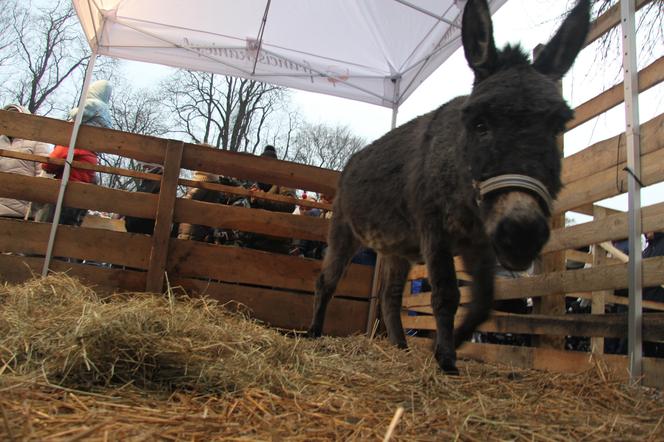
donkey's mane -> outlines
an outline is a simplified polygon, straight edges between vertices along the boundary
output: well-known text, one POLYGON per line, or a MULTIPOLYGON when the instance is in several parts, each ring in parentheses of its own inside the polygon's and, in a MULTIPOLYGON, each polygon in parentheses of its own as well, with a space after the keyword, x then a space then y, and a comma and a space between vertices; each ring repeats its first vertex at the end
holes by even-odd
POLYGON ((513 45, 507 44, 502 50, 498 51, 498 56, 496 66, 498 70, 505 69, 521 65, 530 65, 530 58, 521 46, 518 44, 513 45))

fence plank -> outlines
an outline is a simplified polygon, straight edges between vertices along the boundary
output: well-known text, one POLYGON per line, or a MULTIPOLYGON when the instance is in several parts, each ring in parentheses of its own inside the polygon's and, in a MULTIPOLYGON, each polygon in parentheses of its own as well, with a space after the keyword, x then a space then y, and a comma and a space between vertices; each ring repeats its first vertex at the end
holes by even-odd
MULTIPOLYGON (((591 358, 589 354, 584 352, 576 352, 528 347, 520 347, 503 345, 481 344, 467 343, 459 349, 459 356, 486 362, 496 362, 524 368, 530 368, 556 372, 577 373, 596 369, 596 361, 601 361, 604 369, 610 371, 616 378, 625 380, 629 378, 627 356, 613 355, 596 356, 591 358)), ((664 388, 664 359, 652 358, 643 358, 643 385, 655 387, 664 388)))
MULTIPOLYGON (((228 206, 184 199, 176 199, 174 214, 175 221, 207 225, 214 227, 229 228, 284 237, 325 241, 329 223, 327 219, 272 212, 263 210, 228 206)), ((83 208, 151 219, 155 218, 158 200, 158 195, 141 192, 131 192, 82 183, 69 182, 64 204, 69 207, 83 208)), ((57 197, 59 180, 0 172, 0 196, 44 203, 54 203, 57 197)))
MULTIPOLYGON (((147 268, 150 240, 148 236, 79 227, 61 225, 59 229, 58 237, 55 242, 53 256, 60 257, 67 257, 109 263, 143 269, 147 268)), ((40 255, 44 255, 50 228, 50 223, 39 223, 6 219, 0 219, 0 249, 4 252, 9 252, 40 255)))
MULTIPOLYGON (((250 309, 252 317, 265 322, 272 326, 288 329, 305 330, 309 326, 313 310, 313 296, 309 294, 281 291, 235 284, 229 284, 176 277, 171 280, 171 284, 181 286, 190 293, 201 296, 207 296, 222 303, 237 302, 242 304, 250 309)), ((328 335, 339 336, 345 336, 364 331, 364 324, 368 308, 367 300, 355 300, 335 298, 330 303, 323 332, 328 335)))
MULTIPOLYGON (((431 301, 431 292, 423 292, 418 294, 405 296, 404 295, 402 305, 408 309, 432 314, 431 301)), ((459 287, 460 293, 460 304, 465 304, 471 301, 471 290, 470 286, 459 287)))
MULTIPOLYGON (((605 290, 627 288, 628 274, 627 264, 616 264, 593 268, 549 273, 535 276, 512 279, 496 279, 496 288, 495 299, 518 299, 537 296, 545 296, 550 294, 605 290)), ((643 260, 643 287, 654 286, 664 283, 664 257, 655 257, 643 260)))
MULTIPOLYGON (((626 161, 625 136, 623 132, 618 135, 594 144, 573 155, 564 158, 561 179, 566 186, 576 181, 586 179, 589 175, 589 165, 592 164, 592 172, 596 173, 611 168, 615 173, 615 168, 626 161)), ((664 148, 664 113, 640 125, 640 136, 641 156, 664 148)))
MULTIPOLYGON (((606 305, 606 296, 613 294, 612 291, 598 291, 596 292, 592 292, 591 303, 591 313, 597 315, 602 315, 605 313, 606 305)), ((606 265, 609 259, 607 255, 607 252, 596 244, 592 249, 592 266, 594 267, 606 265)), ((591 338, 591 352, 595 354, 600 354, 604 353, 604 336, 600 337, 595 337, 591 338)), ((597 220, 608 216, 608 210, 599 206, 594 206, 594 219, 597 220)), ((626 336, 626 330, 623 336, 626 336)))
POLYGON ((160 189, 157 210, 150 254, 146 287, 146 292, 161 293, 163 286, 167 260, 169 239, 172 230, 173 218, 179 175, 184 143, 176 141, 169 141, 166 153, 162 183, 160 189))
POLYGON ((242 179, 274 184, 324 193, 331 197, 336 191, 339 172, 301 164, 267 158, 244 153, 233 152, 192 144, 186 144, 182 162, 183 168, 236 177, 242 179))
MULTIPOLYGON (((502 278, 497 278, 495 282, 495 300, 514 299, 520 299, 559 293, 573 293, 577 292, 621 289, 627 287, 627 264, 615 264, 593 268, 558 272, 546 274, 512 279, 502 278)), ((664 283, 664 257, 656 257, 643 260, 643 287, 658 285, 664 283)), ((408 298, 406 306, 430 306, 430 294, 426 293, 421 294, 408 298)), ((467 288, 461 286, 462 298, 466 292, 467 288)))
MULTIPOLYGON (((221 281, 312 292, 314 287, 314 282, 321 268, 321 261, 285 255, 279 255, 261 251, 237 247, 216 245, 176 239, 171 240, 167 270, 169 275, 209 278, 221 281)), ((336 294, 364 298, 368 297, 371 289, 371 276, 373 267, 353 264, 348 269, 337 290, 336 294)))
POLYGON ((228 194, 270 201, 288 203, 310 208, 317 208, 327 210, 332 210, 332 205, 328 203, 323 203, 309 199, 302 199, 275 194, 264 192, 259 190, 257 191, 238 186, 221 185, 223 184, 184 179, 180 179, 179 184, 189 187, 193 187, 217 191, 228 194))
MULTIPOLYGON (((549 240, 543 249, 543 252, 568 249, 573 249, 584 246, 608 241, 624 239, 627 237, 627 213, 618 213, 599 220, 559 229, 553 230, 549 240)), ((664 203, 659 203, 654 205, 642 208, 642 223, 643 231, 655 231, 664 230, 664 203)))
MULTIPOLYGON (((322 168, 266 158, 243 153, 231 152, 199 145, 186 143, 181 167, 192 170, 198 170, 255 181, 265 182, 324 193, 333 196, 336 190, 339 172, 322 168)), ((82 125, 77 140, 77 147, 91 150, 98 153, 107 153, 135 159, 140 161, 163 164, 165 156, 167 140, 154 137, 132 134, 115 130, 82 125)), ((0 110, 0 133, 25 139, 30 139, 55 144, 68 145, 73 123, 55 119, 0 110)))
MULTIPOLYGON (((117 268, 109 268, 86 264, 72 263, 54 259, 49 267, 52 272, 65 273, 70 276, 77 278, 97 291, 143 291, 145 284, 146 272, 128 270, 117 268)), ((23 283, 41 274, 43 258, 0 254, 0 281, 15 284, 23 283)))
POLYGON ((289 238, 306 239, 326 242, 329 223, 327 219, 276 212, 259 209, 231 206, 184 199, 177 199, 175 205, 174 218, 176 222, 196 224, 263 234, 273 236, 289 238))
MULTIPOLYGON (((131 192, 107 188, 91 184, 75 182, 69 182, 64 201, 65 206, 101 211, 154 219, 157 205, 157 195, 140 192, 131 192)), ((60 181, 55 179, 36 177, 0 172, 0 196, 42 203, 55 203, 57 196, 60 181)))
MULTIPOLYGON (((596 20, 592 22, 585 42, 584 47, 590 44, 601 37, 601 36, 620 23, 620 4, 616 4, 609 8, 600 16, 596 20)), ((636 0, 635 7, 638 10, 653 0, 636 0)))
MULTIPOLYGON (((627 333, 627 318, 625 314, 590 315, 591 314, 544 315, 530 314, 526 315, 508 314, 494 315, 478 327, 476 331, 498 333, 517 333, 539 335, 610 337, 625 337, 627 333)), ((664 340, 664 313, 644 313, 643 331, 645 340, 654 341, 664 340)), ((402 321, 404 328, 435 330, 436 326, 435 318, 429 315, 411 316, 402 313, 402 321)), ((457 324, 463 313, 455 319, 457 324)))
MULTIPOLYGON (((77 138, 76 147, 100 153, 106 153, 118 155, 142 161, 163 164, 167 140, 148 136, 132 134, 111 129, 82 125, 77 138)), ((0 111, 0 133, 24 139, 36 140, 58 145, 68 145, 73 127, 73 123, 51 118, 6 111, 0 111)))
MULTIPOLYGON (((566 126, 566 130, 570 130, 580 125, 601 114, 619 104, 624 100, 623 81, 608 89, 602 93, 574 108, 575 116, 566 126)), ((638 91, 642 92, 664 81, 664 57, 661 57, 640 71, 638 77, 638 91)))
MULTIPOLYGON (((558 213, 576 208, 585 204, 597 201, 624 193, 627 189, 626 182, 627 176, 624 170, 626 163, 622 162, 615 168, 609 169, 590 175, 585 179, 576 181, 564 187, 554 204, 554 213, 558 213)), ((641 156, 641 181, 647 186, 664 180, 664 149, 659 150, 641 156)))
MULTIPOLYGON (((71 161, 72 168, 87 170, 130 177, 138 179, 143 179, 157 181, 161 181, 161 175, 152 173, 140 172, 140 171, 89 163, 80 161, 71 161)), ((4 157, 57 165, 64 166, 67 160, 58 158, 52 158, 47 156, 28 154, 16 151, 11 151, 0 148, 0 156, 4 157)))
MULTIPOLYGON (((213 190, 229 194, 254 198, 270 201, 289 203, 311 208, 318 208, 326 210, 331 210, 331 204, 318 202, 311 199, 301 199, 259 191, 255 191, 238 186, 232 186, 185 179, 179 179, 177 184, 193 187, 213 190)), ((157 181, 161 181, 163 175, 121 168, 88 163, 79 161, 72 161, 72 167, 85 170, 90 170, 98 172, 123 176, 144 180, 157 181)), ((50 164, 61 165, 65 165, 65 160, 41 155, 25 154, 25 153, 0 149, 0 156, 5 157, 50 164)))

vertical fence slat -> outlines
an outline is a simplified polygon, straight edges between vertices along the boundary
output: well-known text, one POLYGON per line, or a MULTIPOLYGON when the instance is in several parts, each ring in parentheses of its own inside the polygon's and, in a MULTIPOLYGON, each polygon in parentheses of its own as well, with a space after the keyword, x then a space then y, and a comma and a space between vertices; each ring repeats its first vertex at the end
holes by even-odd
POLYGON ((168 245, 171 233, 176 195, 184 144, 183 142, 170 140, 167 145, 164 163, 164 169, 159 196, 154 230, 152 238, 146 288, 146 292, 162 292, 168 252, 168 245))
MULTIPOLYGON (((596 292, 592 292, 591 307, 591 314, 605 314, 606 298, 606 294, 611 295, 613 291, 600 291, 596 292)), ((607 252, 598 245, 593 245, 593 259, 592 266, 595 267, 607 264, 607 252)), ((591 351, 596 354, 604 354, 604 337, 591 337, 591 351)), ((603 207, 595 205, 593 209, 594 215, 594 220, 598 220, 607 216, 608 216, 607 209, 603 207)))
MULTIPOLYGON (((565 313, 566 309, 564 293, 563 293, 534 298, 533 313, 547 315, 561 315, 565 313)), ((537 269, 537 273, 549 273, 563 271, 566 269, 566 255, 564 250, 560 251, 542 254, 537 269)), ((534 342, 537 347, 563 349, 565 341, 564 337, 543 335, 534 337, 534 342)), ((565 227, 565 211, 552 216, 550 226, 551 230, 560 229, 565 227)), ((558 136, 557 143, 561 160, 563 162, 564 152, 564 138, 562 134, 558 136)), ((545 47, 542 45, 538 45, 533 52, 533 58, 536 59, 539 53, 545 47)), ((562 82, 558 80, 557 87, 562 96, 562 82)))

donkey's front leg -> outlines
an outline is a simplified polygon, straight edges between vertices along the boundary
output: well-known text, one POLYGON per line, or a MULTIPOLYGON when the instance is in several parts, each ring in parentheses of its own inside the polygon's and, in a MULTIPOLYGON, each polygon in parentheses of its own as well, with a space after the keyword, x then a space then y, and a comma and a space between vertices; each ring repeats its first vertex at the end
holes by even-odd
POLYGON ((488 319, 493 304, 494 292, 494 280, 496 260, 488 240, 484 241, 480 235, 476 235, 474 241, 468 244, 464 244, 460 247, 462 259, 467 270, 472 276, 472 298, 463 321, 457 328, 455 334, 455 346, 459 347, 462 343, 470 339, 478 326, 488 319))
POLYGON ((438 247, 431 245, 425 255, 432 291, 431 301, 437 327, 435 354, 436 359, 441 369, 447 374, 459 374, 456 365, 456 354, 453 335, 454 329, 454 319, 460 298, 454 265, 453 256, 446 244, 439 244, 438 247))

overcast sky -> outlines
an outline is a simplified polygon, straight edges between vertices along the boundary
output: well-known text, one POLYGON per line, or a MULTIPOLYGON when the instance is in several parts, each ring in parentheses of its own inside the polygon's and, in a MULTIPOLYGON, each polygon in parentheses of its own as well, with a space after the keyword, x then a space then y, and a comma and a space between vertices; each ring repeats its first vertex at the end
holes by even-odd
MULTIPOLYGON (((546 43, 557 28, 563 15, 571 3, 567 0, 508 0, 494 16, 494 38, 499 48, 508 43, 520 43, 529 52, 539 43, 546 43)), ((392 110, 382 107, 309 92, 293 91, 291 98, 307 121, 346 125, 369 142, 381 136, 390 129, 392 110)), ((463 55, 463 50, 459 49, 455 54, 426 80, 406 101, 399 110, 397 124, 401 124, 438 107, 455 96, 469 94, 472 82, 472 75, 463 55)), ((583 51, 563 82, 564 95, 573 108, 622 80, 619 62, 599 63, 596 57, 596 45, 591 45, 583 51)), ((570 155, 591 144, 616 135, 624 130, 624 109, 621 105, 567 133, 565 137, 565 155, 570 155)), ((640 96, 640 118, 643 123, 664 111, 664 85, 660 84, 640 96)), ((128 73, 148 72, 152 75, 133 75, 129 78, 141 78, 147 82, 157 82, 161 76, 171 72, 170 68, 159 68, 141 63, 125 62, 128 73)), ((664 183, 646 188, 642 194, 644 207, 664 200, 664 183)), ((640 56, 639 63, 641 68, 664 54, 664 43, 660 41, 654 54, 640 56)), ((627 210, 626 195, 606 200, 602 205, 621 210, 627 210)), ((639 34, 640 39, 647 37, 639 34)))

